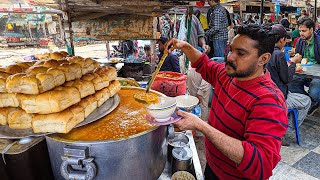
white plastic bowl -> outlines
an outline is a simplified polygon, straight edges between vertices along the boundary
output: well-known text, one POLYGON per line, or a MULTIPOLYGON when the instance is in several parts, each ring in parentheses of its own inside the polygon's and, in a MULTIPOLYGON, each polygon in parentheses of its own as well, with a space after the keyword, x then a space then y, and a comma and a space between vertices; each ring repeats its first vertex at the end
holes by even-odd
POLYGON ((147 109, 150 115, 154 117, 158 122, 163 122, 168 121, 172 114, 175 112, 177 103, 175 98, 169 97, 159 97, 159 102, 156 104, 152 104, 147 107, 147 109))
POLYGON ((193 110, 198 103, 199 103, 199 99, 197 97, 189 95, 181 95, 176 97, 177 105, 178 108, 184 109, 188 111, 189 111, 193 110))

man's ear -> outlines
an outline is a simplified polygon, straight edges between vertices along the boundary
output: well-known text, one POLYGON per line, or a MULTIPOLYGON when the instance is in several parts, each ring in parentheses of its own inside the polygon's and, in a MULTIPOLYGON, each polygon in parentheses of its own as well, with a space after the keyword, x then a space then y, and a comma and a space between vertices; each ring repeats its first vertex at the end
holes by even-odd
POLYGON ((267 65, 267 63, 269 60, 271 56, 271 54, 269 53, 265 53, 261 55, 258 61, 258 66, 264 66, 266 63, 267 65))

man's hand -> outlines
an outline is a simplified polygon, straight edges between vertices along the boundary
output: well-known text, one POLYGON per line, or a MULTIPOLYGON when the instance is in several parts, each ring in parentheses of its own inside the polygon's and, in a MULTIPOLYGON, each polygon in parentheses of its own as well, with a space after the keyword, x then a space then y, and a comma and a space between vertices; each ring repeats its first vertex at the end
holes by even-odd
POLYGON ((291 58, 291 61, 294 63, 300 63, 302 59, 302 56, 298 53, 296 54, 295 55, 295 56, 291 58))
POLYGON ((181 110, 178 110, 176 114, 182 117, 182 119, 174 124, 181 130, 197 130, 201 123, 203 123, 203 121, 195 115, 191 113, 186 112, 181 110))
POLYGON ((169 51, 170 54, 174 49, 179 49, 183 48, 183 46, 187 44, 185 41, 181 41, 177 39, 173 38, 169 40, 165 45, 165 52, 168 51, 169 51))
POLYGON ((210 46, 208 45, 204 45, 202 48, 204 49, 204 53, 208 54, 210 51, 210 46))

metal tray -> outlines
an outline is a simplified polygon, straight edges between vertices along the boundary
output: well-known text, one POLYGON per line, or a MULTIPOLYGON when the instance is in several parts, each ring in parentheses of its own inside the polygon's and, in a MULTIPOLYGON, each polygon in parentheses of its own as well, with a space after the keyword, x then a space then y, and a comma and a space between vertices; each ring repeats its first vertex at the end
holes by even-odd
MULTIPOLYGON (((110 113, 119 105, 120 101, 120 97, 117 94, 112 97, 108 99, 105 103, 94 111, 83 121, 74 127, 75 128, 83 126, 93 122, 105 116, 110 113)), ((11 139, 19 139, 29 137, 36 137, 43 136, 51 134, 55 134, 53 133, 34 133, 32 129, 31 128, 27 129, 13 129, 9 128, 6 124, 6 126, 0 126, 0 138, 11 139)))

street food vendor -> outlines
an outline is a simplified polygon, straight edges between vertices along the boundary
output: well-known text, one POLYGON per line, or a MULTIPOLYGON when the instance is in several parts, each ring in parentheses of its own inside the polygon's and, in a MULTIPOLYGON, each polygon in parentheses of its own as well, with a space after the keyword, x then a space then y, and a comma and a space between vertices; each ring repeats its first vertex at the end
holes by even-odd
MULTIPOLYGON (((179 60, 178 56, 171 52, 170 52, 166 58, 160 70, 161 71, 169 71, 176 72, 180 73, 180 69, 179 60)), ((164 45, 168 40, 168 38, 164 37, 160 37, 157 41, 157 42, 159 46, 159 50, 160 52, 159 59, 160 61, 164 53, 164 45)))
POLYGON ((176 39, 172 39, 166 44, 166 48, 171 47, 169 51, 176 49, 181 49, 186 55, 192 64, 205 80, 215 87, 208 123, 203 121, 194 115, 183 111, 178 111, 177 114, 183 117, 176 124, 180 130, 197 130, 202 132, 205 136, 205 141, 207 165, 205 171, 205 179, 267 179, 272 175, 272 171, 281 159, 280 153, 281 139, 285 133, 288 126, 287 109, 286 103, 283 95, 271 79, 270 74, 264 67, 270 58, 274 48, 275 43, 269 35, 269 30, 253 24, 239 27, 238 34, 233 40, 230 47, 230 51, 227 56, 226 63, 218 63, 209 59, 206 55, 201 53, 187 43, 176 39))

